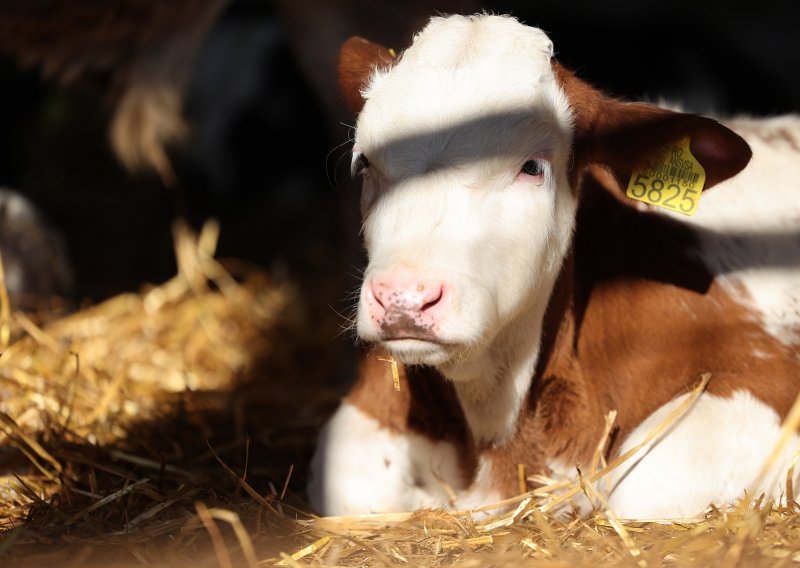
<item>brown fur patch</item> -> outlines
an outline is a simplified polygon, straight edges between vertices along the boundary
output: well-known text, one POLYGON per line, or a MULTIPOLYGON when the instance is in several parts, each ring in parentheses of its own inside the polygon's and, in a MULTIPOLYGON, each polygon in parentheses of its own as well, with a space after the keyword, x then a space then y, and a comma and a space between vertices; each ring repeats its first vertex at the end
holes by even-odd
MULTIPOLYGON (((750 311, 715 283, 705 268, 687 256, 659 254, 665 238, 680 250, 688 249, 693 237, 690 229, 663 217, 631 209, 610 198, 584 200, 578 219, 573 251, 575 267, 572 301, 561 315, 558 341, 539 367, 544 369, 531 394, 531 411, 539 416, 539 425, 545 429, 549 455, 561 455, 572 460, 588 459, 602 430, 603 416, 610 410, 620 411, 617 422, 622 437, 659 407, 690 388, 703 372, 713 374, 707 392, 725 397, 737 389, 748 390, 784 417, 800 389, 797 347, 788 348, 765 331, 750 311)), ((602 188, 587 187, 586 195, 603 196, 602 188)), ((586 183, 598 184, 591 176, 586 183)))

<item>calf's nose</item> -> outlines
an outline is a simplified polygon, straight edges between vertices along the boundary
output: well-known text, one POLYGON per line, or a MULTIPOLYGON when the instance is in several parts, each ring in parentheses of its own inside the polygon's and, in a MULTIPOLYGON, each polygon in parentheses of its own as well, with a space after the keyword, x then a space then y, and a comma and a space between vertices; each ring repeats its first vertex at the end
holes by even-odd
POLYGON ((439 280, 420 277, 410 273, 395 272, 370 280, 367 285, 366 296, 370 316, 381 329, 390 335, 414 332, 435 332, 434 328, 440 317, 446 294, 445 282, 439 280))

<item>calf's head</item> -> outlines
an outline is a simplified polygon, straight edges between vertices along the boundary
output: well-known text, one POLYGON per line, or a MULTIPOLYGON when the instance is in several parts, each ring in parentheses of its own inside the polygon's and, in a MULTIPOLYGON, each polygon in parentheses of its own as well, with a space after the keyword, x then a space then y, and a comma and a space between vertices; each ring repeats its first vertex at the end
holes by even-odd
POLYGON ((741 139, 714 121, 642 104, 626 104, 606 97, 580 81, 553 60, 553 44, 542 30, 522 25, 513 18, 494 16, 433 18, 401 55, 356 37, 344 45, 340 59, 340 83, 351 108, 358 113, 353 151, 352 171, 362 177, 363 237, 369 258, 359 300, 357 328, 362 340, 380 343, 402 362, 447 367, 479 356, 519 321, 539 327, 554 284, 569 249, 579 198, 580 172, 589 163, 602 163, 623 183, 633 168, 673 141, 691 134, 693 150, 708 171, 708 187, 742 169, 749 158, 749 149, 741 139))

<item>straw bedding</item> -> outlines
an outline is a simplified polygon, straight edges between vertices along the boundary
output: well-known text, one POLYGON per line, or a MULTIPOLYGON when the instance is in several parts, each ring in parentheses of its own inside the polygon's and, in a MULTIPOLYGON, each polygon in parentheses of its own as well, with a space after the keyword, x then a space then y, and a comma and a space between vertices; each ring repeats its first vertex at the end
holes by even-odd
POLYGON ((208 224, 199 236, 179 225, 174 232, 179 274, 170 281, 137 294, 125 294, 46 323, 39 318, 9 311, 7 298, 0 296, 0 565, 7 566, 301 566, 444 565, 467 566, 658 566, 776 566, 800 564, 800 519, 791 486, 784 505, 775 505, 756 498, 730 511, 710 508, 703 519, 673 523, 625 522, 602 510, 603 499, 587 482, 615 464, 590 463, 579 482, 566 484, 535 477, 525 488, 538 487, 477 519, 466 513, 433 511, 363 517, 319 519, 308 513, 302 497, 306 467, 318 429, 340 394, 325 385, 331 362, 297 348, 297 338, 314 330, 301 314, 302 300, 290 286, 276 284, 261 270, 235 263, 223 266, 213 259, 218 227, 208 224), (598 509, 583 517, 557 512, 567 496, 583 492, 598 509))

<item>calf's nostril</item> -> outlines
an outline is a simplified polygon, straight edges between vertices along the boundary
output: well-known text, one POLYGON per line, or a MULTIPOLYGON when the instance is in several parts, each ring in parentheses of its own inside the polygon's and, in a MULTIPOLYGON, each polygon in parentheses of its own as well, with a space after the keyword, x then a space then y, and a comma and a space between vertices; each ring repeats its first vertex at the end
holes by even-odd
POLYGON ((373 281, 370 286, 370 294, 375 303, 381 308, 385 310, 385 306, 384 302, 381 297, 382 293, 381 289, 382 285, 373 281))
MULTIPOLYGON (((442 299, 443 295, 443 289, 441 286, 438 291, 434 297, 428 301, 423 304, 420 310, 423 312, 433 307, 439 303, 442 299)), ((420 285, 420 287, 425 288, 420 285)))

